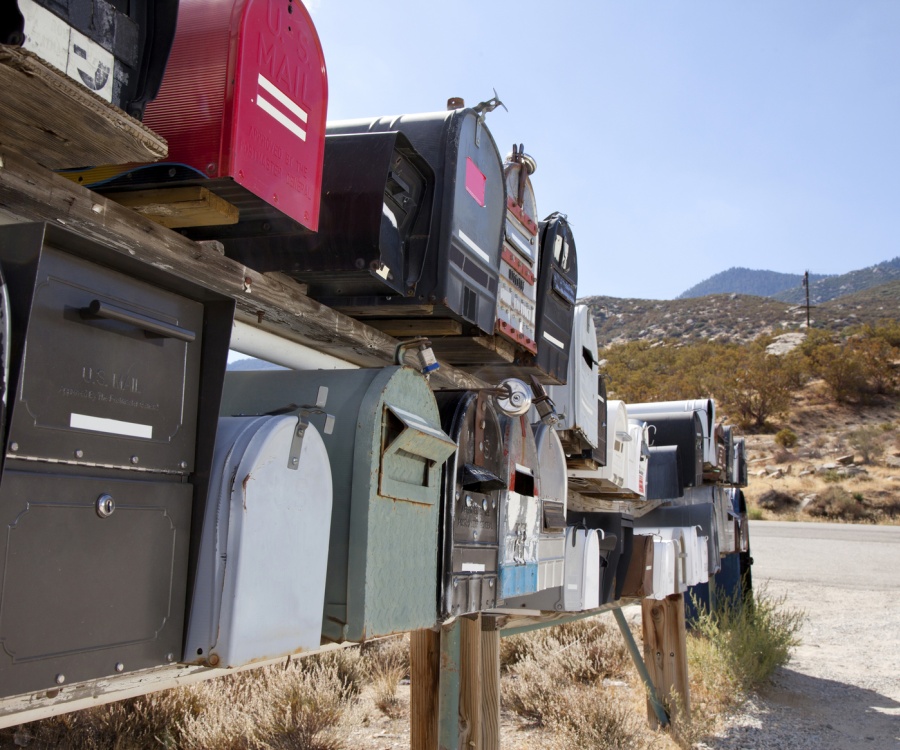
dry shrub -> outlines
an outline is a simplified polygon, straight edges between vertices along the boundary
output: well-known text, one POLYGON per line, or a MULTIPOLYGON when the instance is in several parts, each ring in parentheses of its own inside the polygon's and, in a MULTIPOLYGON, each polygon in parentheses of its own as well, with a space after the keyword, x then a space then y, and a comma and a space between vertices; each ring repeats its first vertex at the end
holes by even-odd
POLYGON ((304 659, 301 663, 314 664, 320 664, 334 668, 345 692, 349 695, 354 697, 358 696, 367 680, 366 666, 360 647, 347 647, 328 651, 304 659))
POLYGON ((797 456, 789 451, 784 449, 779 449, 774 452, 773 457, 773 462, 777 464, 783 464, 792 463, 797 460, 797 456))
POLYGON ((796 509, 799 505, 799 501, 791 495, 777 490, 769 490, 762 495, 757 501, 757 505, 762 509, 775 512, 782 512, 796 509))
POLYGON ((409 675, 409 643, 407 637, 400 636, 376 642, 366 648, 363 660, 372 682, 374 694, 373 698, 376 706, 387 716, 394 718, 399 717, 401 704, 397 696, 397 690, 400 680, 409 675))
POLYGON ((865 504, 861 495, 857 496, 852 495, 840 486, 832 486, 817 495, 805 508, 805 512, 814 517, 845 521, 869 521, 874 520, 874 514, 865 504))
POLYGON ((551 746, 558 748, 588 750, 635 750, 654 746, 653 736, 646 731, 646 720, 640 710, 619 698, 610 690, 599 690, 570 685, 559 689, 555 697, 549 723, 550 729, 554 736, 551 746))

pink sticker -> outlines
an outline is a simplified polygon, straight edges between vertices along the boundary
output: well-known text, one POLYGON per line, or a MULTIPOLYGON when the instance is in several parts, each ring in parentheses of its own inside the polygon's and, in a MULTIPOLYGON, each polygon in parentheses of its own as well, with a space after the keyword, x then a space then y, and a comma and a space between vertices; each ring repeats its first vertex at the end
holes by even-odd
POLYGON ((486 177, 478 168, 470 157, 467 157, 466 168, 466 176, 465 183, 467 192, 473 197, 480 206, 485 207, 486 177))

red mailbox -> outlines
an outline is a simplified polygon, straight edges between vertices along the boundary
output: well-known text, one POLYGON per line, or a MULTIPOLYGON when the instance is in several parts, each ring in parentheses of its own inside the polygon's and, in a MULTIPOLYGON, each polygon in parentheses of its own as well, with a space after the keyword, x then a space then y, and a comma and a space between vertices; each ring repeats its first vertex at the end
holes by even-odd
POLYGON ((143 122, 165 137, 169 145, 169 162, 187 166, 212 182, 209 187, 240 207, 244 219, 243 191, 228 188, 235 183, 311 230, 318 229, 327 99, 327 77, 322 49, 313 22, 300 0, 181 0, 175 37, 159 95, 147 108, 143 122))

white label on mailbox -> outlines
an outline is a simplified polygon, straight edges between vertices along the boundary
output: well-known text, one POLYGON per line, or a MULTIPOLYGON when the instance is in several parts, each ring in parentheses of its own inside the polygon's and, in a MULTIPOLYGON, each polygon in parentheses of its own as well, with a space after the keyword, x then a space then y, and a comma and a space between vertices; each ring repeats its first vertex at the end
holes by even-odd
POLYGON ((148 425, 86 415, 71 412, 70 419, 70 427, 73 428, 126 436, 151 439, 153 427, 148 425))
POLYGON ((565 349, 563 342, 557 339, 546 332, 543 333, 543 337, 556 346, 561 349, 565 349))
POLYGON ((491 262, 490 256, 483 250, 463 231, 459 229, 459 237, 467 246, 475 252, 487 263, 491 262))
POLYGON ((570 583, 571 584, 567 584, 567 590, 571 590, 573 591, 578 590, 579 587, 578 584, 570 583))
POLYGON ((484 572, 486 568, 485 564, 469 563, 462 563, 462 572, 484 572))

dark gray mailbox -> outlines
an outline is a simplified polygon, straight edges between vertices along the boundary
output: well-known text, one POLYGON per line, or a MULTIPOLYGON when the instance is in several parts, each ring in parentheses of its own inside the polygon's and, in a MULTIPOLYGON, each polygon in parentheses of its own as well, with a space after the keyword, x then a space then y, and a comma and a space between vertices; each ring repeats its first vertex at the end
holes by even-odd
MULTIPOLYGON (((573 330, 573 319, 577 290, 577 261, 574 238, 569 222, 564 214, 555 212, 540 223, 540 256, 537 289, 536 331, 537 351, 535 362, 539 369, 566 383, 573 330)), ((596 354, 596 341, 588 343, 596 354)), ((581 352, 573 351, 576 356, 581 352)))
POLYGON ((0 264, 9 283, 12 335, 10 358, 10 416, 0 494, 0 515, 7 530, 0 541, 2 588, 0 694, 11 695, 166 664, 181 658, 192 519, 204 516, 206 494, 193 478, 208 475, 234 303, 50 224, 19 224, 0 229, 0 264))
POLYGON ((501 492, 505 487, 505 463, 499 423, 493 399, 482 391, 436 393, 443 428, 457 444, 457 451, 445 464, 442 485, 442 501, 439 610, 442 618, 493 608, 498 594, 498 532, 501 492))
POLYGON ((456 444, 443 430, 434 396, 422 374, 404 366, 378 369, 297 372, 290 371, 228 372, 221 413, 234 416, 280 412, 317 404, 320 386, 328 387, 328 410, 334 417, 334 433, 323 436, 332 469, 333 499, 322 637, 331 641, 364 641, 368 638, 434 626, 437 617, 435 597, 442 469, 445 461, 456 449, 456 444))
POLYGON ((379 308, 366 313, 388 317, 399 314, 420 315, 423 304, 430 308, 428 315, 454 318, 492 335, 495 323, 501 248, 506 211, 506 194, 501 157, 482 115, 467 107, 449 111, 367 119, 329 122, 327 130, 329 135, 396 131, 404 135, 435 172, 435 186, 427 246, 413 295, 382 295, 354 299, 353 306, 379 308))

